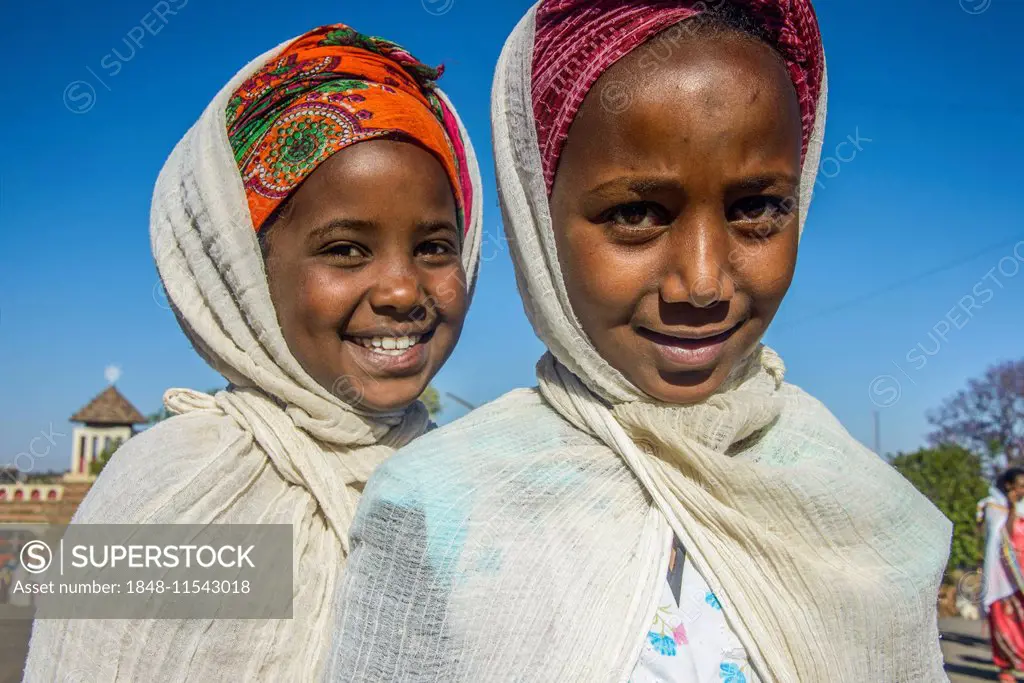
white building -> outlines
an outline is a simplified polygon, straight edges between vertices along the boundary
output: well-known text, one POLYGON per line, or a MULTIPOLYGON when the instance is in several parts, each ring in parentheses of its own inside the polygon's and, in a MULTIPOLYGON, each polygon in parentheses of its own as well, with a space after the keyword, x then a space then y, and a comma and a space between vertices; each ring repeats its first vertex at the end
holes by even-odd
POLYGON ((90 472, 90 466, 100 455, 106 449, 127 440, 135 433, 134 425, 146 423, 146 418, 111 385, 83 408, 70 418, 72 422, 82 423, 74 428, 70 472, 65 476, 66 481, 86 481, 95 478, 90 472))
POLYGON ((130 438, 135 432, 134 426, 147 422, 142 414, 111 385, 70 418, 71 422, 82 423, 73 430, 70 471, 57 481, 28 483, 25 475, 9 468, 0 468, 0 523, 66 524, 96 478, 91 472, 91 465, 105 449, 130 438), (11 504, 29 504, 20 507, 11 504))

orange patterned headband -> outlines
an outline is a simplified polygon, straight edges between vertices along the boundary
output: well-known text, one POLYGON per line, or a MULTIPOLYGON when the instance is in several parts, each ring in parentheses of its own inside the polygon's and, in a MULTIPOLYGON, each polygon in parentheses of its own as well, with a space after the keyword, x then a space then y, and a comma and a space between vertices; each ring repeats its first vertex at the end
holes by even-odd
POLYGON ((228 135, 243 180, 254 228, 258 230, 289 194, 325 160, 347 146, 370 139, 399 136, 412 139, 433 153, 443 166, 451 182, 464 231, 467 225, 472 192, 465 166, 464 146, 454 117, 432 91, 433 84, 442 71, 421 64, 399 46, 379 38, 365 36, 342 24, 316 28, 290 43, 281 54, 245 81, 236 91, 226 107, 228 135))

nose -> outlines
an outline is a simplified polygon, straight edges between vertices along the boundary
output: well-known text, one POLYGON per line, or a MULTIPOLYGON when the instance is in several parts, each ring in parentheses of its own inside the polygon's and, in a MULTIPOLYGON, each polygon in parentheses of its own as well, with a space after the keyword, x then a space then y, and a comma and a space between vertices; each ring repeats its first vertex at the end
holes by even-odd
POLYGON ((713 211, 701 211, 679 221, 686 221, 674 227, 670 234, 667 264, 660 288, 661 299, 667 303, 688 303, 698 308, 709 308, 721 302, 730 300, 735 295, 735 284, 728 271, 730 243, 724 217, 713 211))
POLYGON ((414 315, 423 309, 426 295, 417 270, 412 262, 408 258, 390 262, 388 268, 382 270, 369 294, 369 303, 378 313, 403 316, 414 315))

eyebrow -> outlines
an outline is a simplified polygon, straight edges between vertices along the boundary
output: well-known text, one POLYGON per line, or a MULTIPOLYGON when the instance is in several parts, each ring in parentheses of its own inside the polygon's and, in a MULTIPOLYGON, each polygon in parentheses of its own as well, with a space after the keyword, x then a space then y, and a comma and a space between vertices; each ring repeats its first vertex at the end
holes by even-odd
MULTIPOLYGON (((327 238, 333 233, 341 230, 360 231, 364 232, 378 229, 380 225, 374 221, 355 219, 336 219, 312 229, 309 234, 309 239, 315 241, 327 238)), ((427 220, 416 223, 416 231, 420 233, 427 233, 442 230, 446 230, 457 233, 458 231, 452 222, 444 220, 427 220)))
POLYGON ((654 177, 634 177, 632 178, 617 178, 601 184, 589 190, 587 194, 615 194, 627 190, 637 194, 645 194, 666 191, 678 190, 680 186, 676 180, 668 178, 654 177))
POLYGON ((452 222, 445 220, 429 220, 418 222, 416 227, 418 232, 427 233, 442 230, 446 230, 458 233, 456 226, 452 222))
POLYGON ((784 173, 777 174, 766 174, 744 178, 735 182, 729 184, 730 189, 737 191, 751 192, 754 193, 763 191, 774 185, 798 186, 798 179, 794 176, 784 173))
POLYGON ((310 239, 315 240, 327 237, 332 233, 339 230, 344 230, 365 231, 374 229, 378 227, 376 223, 372 221, 353 219, 334 219, 325 224, 312 229, 309 234, 310 239))
MULTIPOLYGON (((678 181, 672 178, 655 177, 617 178, 603 183, 589 190, 586 194, 595 195, 616 195, 625 190, 639 195, 651 194, 668 191, 678 191, 682 187, 678 181)), ((778 184, 795 187, 799 181, 795 176, 785 173, 772 174, 770 173, 743 178, 728 184, 729 188, 734 191, 757 193, 778 184)))

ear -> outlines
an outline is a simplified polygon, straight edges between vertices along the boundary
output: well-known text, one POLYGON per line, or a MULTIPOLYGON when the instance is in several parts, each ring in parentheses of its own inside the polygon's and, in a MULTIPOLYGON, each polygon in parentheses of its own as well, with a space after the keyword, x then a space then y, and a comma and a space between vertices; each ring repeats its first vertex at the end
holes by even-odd
POLYGON ((271 241, 271 232, 274 227, 280 223, 286 223, 290 220, 293 210, 293 194, 287 197, 266 219, 257 232, 257 238, 261 251, 263 257, 265 261, 269 256, 271 241))

